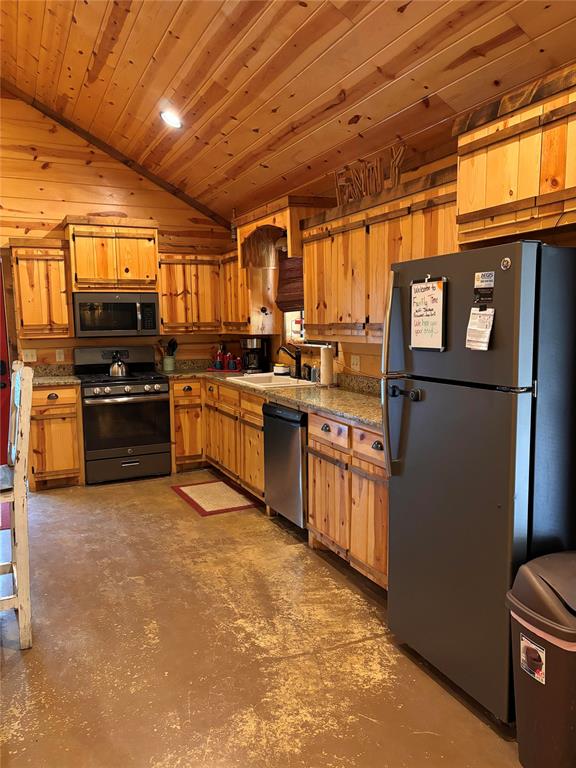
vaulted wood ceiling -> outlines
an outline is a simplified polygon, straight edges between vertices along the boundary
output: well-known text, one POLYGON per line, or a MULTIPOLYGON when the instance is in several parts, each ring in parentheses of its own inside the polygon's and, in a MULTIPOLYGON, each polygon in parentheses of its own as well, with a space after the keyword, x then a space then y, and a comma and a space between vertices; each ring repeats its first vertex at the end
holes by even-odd
POLYGON ((224 216, 297 189, 326 191, 327 173, 347 162, 371 155, 402 138, 412 153, 429 150, 448 140, 454 115, 575 58, 576 1, 546 0, 388 0, 383 2, 350 0, 70 0, 3 0, 1 7, 2 79, 38 104, 56 112, 224 216), (168 129, 158 115, 166 106, 177 110, 183 118, 183 130, 168 129))

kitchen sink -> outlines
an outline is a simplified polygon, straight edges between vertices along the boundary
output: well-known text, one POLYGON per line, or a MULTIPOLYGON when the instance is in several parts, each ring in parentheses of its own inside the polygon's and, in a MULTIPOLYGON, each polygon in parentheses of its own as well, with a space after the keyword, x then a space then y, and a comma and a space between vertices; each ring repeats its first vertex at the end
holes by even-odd
POLYGON ((307 380, 292 378, 288 376, 281 376, 270 373, 260 373, 258 374, 244 374, 241 378, 248 383, 257 387, 262 388, 290 387, 307 386, 311 386, 311 382, 307 380))

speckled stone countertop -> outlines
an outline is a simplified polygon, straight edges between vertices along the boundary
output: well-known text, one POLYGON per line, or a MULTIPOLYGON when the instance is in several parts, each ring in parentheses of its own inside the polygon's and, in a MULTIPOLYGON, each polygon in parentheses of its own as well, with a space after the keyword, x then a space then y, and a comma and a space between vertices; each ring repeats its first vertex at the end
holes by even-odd
POLYGON ((308 386, 263 388, 250 384, 249 377, 233 376, 227 374, 206 372, 199 375, 204 378, 210 378, 243 389, 248 389, 276 403, 305 411, 319 411, 332 416, 341 417, 359 422, 365 426, 380 432, 382 427, 382 415, 379 397, 371 394, 364 394, 350 391, 337 387, 323 387, 313 384, 308 386))
POLYGON ((34 376, 33 381, 33 387, 50 386, 56 387, 57 386, 63 386, 76 385, 80 383, 80 379, 73 375, 53 375, 49 376, 34 376))
POLYGON ((382 415, 380 399, 373 395, 360 394, 335 387, 331 388, 313 386, 308 387, 288 388, 278 388, 265 390, 267 397, 275 403, 307 411, 320 411, 327 414, 353 420, 358 422, 365 426, 380 432, 382 428, 382 415))

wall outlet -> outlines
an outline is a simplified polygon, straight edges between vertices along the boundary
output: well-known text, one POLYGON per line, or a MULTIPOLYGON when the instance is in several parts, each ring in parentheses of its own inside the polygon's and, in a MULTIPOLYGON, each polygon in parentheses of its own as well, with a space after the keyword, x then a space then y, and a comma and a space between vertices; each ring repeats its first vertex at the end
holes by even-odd
POLYGON ((352 354, 350 359, 351 369, 355 371, 359 371, 361 367, 360 360, 360 355, 354 354, 352 354))
POLYGON ((57 363, 63 363, 65 360, 65 353, 63 349, 56 349, 55 354, 55 358, 57 363))
POLYGON ((23 349, 22 352, 22 356, 23 362, 33 363, 37 361, 37 353, 35 349, 23 349))

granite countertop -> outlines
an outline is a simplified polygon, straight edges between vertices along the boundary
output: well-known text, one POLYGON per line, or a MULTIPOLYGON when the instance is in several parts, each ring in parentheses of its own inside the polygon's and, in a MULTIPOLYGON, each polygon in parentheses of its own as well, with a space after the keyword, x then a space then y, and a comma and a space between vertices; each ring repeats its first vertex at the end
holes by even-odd
POLYGON ((309 387, 287 388, 277 388, 266 390, 267 397, 274 402, 301 410, 312 411, 320 411, 327 414, 356 421, 378 432, 382 430, 382 415, 380 399, 374 395, 351 392, 337 387, 330 388, 313 385, 309 387))
POLYGON ((204 372, 201 376, 225 382, 242 389, 247 389, 279 404, 305 411, 320 411, 327 414, 356 421, 365 426, 380 432, 382 428, 382 416, 380 400, 378 396, 353 392, 337 387, 322 387, 314 383, 308 386, 263 388, 250 384, 249 378, 235 377, 220 373, 212 373, 204 372))
POLYGON ((33 387, 50 386, 63 386, 76 385, 80 383, 80 379, 72 374, 68 375, 60 374, 62 375, 44 376, 34 376, 33 381, 33 387))

